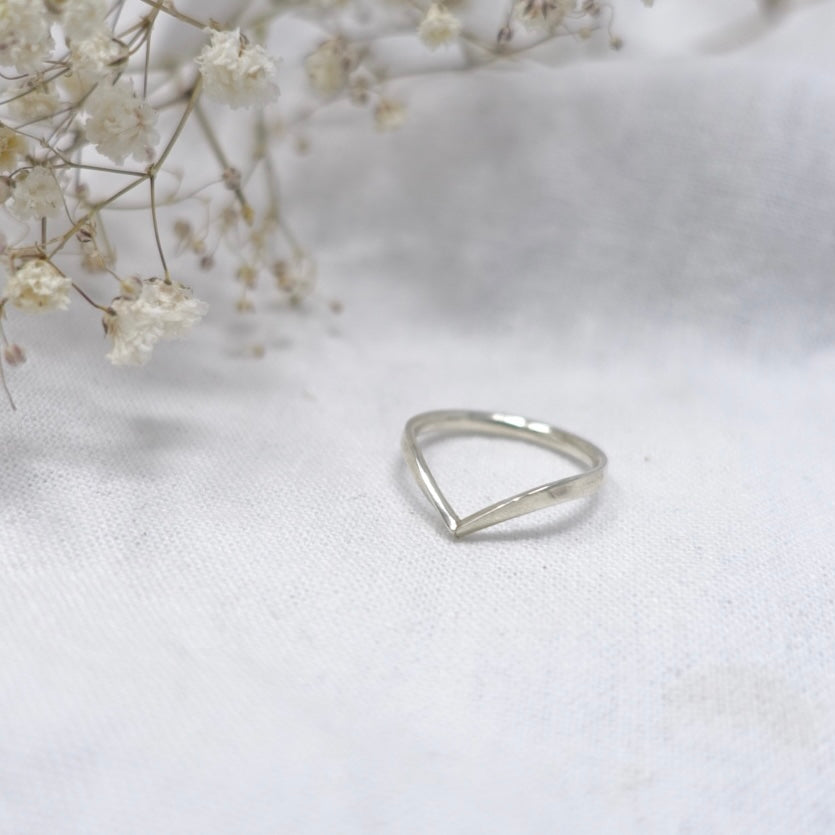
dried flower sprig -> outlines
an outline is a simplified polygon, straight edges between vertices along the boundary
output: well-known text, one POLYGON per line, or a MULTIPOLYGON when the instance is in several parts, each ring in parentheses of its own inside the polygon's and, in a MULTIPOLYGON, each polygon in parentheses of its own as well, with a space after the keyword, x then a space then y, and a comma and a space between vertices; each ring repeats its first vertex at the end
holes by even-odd
POLYGON ((311 0, 232 3, 229 21, 204 20, 178 8, 172 0, 0 0, 0 117, 0 200, 5 232, 0 233, 0 247, 5 283, 0 299, 0 382, 6 387, 5 368, 22 364, 24 349, 7 339, 2 321, 22 314, 63 312, 75 296, 98 311, 110 347, 105 356, 116 365, 143 365, 160 339, 181 338, 206 315, 207 305, 171 275, 169 264, 179 251, 194 253, 200 271, 213 269, 217 247, 227 246, 237 259, 238 311, 250 312, 265 277, 276 291, 295 304, 314 291, 316 263, 291 228, 279 198, 274 144, 290 138, 301 151, 306 148, 305 126, 323 109, 343 99, 367 110, 378 131, 398 130, 408 119, 407 107, 391 90, 397 80, 440 69, 475 69, 530 53, 562 37, 583 38, 602 28, 615 48, 611 7, 596 0, 510 0, 491 37, 480 32, 452 0, 311 0), (301 60, 313 104, 297 112, 284 112, 279 103, 279 58, 270 48, 277 25, 287 16, 303 17, 319 29, 301 60), (118 260, 113 218, 128 207, 146 215, 145 234, 158 255, 160 276, 141 276, 118 260), (428 61, 424 69, 393 66, 377 57, 380 43, 407 33, 423 44, 428 61), (192 54, 157 56, 155 33, 162 23, 200 32, 200 44, 192 54), (217 129, 220 107, 246 111, 239 123, 252 151, 242 159, 225 147, 217 129), (197 141, 205 146, 218 165, 205 182, 186 185, 189 158, 197 141), (161 229, 161 209, 180 205, 183 212, 170 231, 161 229), (255 178, 265 185, 265 200, 251 202, 248 194, 255 178), (195 205, 207 214, 199 220, 187 213, 195 205), (177 185, 159 192, 162 175, 177 185), (190 152, 179 153, 184 136, 190 152), (144 195, 138 205, 125 198, 144 195))

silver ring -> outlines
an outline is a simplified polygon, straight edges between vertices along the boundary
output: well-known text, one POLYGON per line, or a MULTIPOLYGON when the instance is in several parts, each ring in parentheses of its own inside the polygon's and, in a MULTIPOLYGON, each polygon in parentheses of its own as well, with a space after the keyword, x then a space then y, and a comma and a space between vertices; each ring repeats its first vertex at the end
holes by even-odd
POLYGON ((608 458, 597 446, 578 436, 542 422, 519 416, 500 413, 460 410, 441 410, 423 413, 411 418, 406 424, 402 439, 402 448, 405 459, 420 487, 439 512, 450 532, 458 539, 485 528, 552 505, 588 496, 599 488, 603 480, 608 458), (436 432, 485 434, 520 440, 550 449, 577 464, 584 470, 578 474, 539 486, 497 502, 464 518, 459 517, 441 491, 426 462, 418 443, 419 435, 436 432))

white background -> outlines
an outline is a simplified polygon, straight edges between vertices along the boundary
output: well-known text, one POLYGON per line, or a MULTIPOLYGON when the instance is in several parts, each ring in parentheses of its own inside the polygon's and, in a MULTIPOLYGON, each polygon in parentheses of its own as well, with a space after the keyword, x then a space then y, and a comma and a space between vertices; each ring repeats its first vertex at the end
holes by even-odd
MULTIPOLYGON (((750 5, 660 2, 622 19, 628 49, 618 59, 518 72, 439 76, 405 88, 410 119, 401 133, 376 138, 354 116, 329 115, 315 135, 315 150, 284 175, 287 202, 319 261, 322 296, 346 303, 338 318, 318 300, 299 313, 261 316, 253 329, 269 348, 261 361, 243 356, 252 334, 236 323, 228 277, 186 276, 213 309, 190 341, 160 347, 147 369, 109 368, 96 317, 78 303, 70 315, 6 321, 31 358, 10 377, 20 409, 0 411, 0 830, 4 833, 823 833, 835 831, 835 221, 835 88, 831 63, 832 3, 817 4, 738 51, 706 54, 703 40, 750 5), (398 447, 402 424, 417 411, 450 407, 501 409, 537 417, 587 436, 610 454, 610 479, 595 502, 544 511, 454 544, 403 468, 398 447)), ((430 457, 453 502, 465 511, 549 477, 560 464, 545 453, 495 441, 433 444, 430 457)))

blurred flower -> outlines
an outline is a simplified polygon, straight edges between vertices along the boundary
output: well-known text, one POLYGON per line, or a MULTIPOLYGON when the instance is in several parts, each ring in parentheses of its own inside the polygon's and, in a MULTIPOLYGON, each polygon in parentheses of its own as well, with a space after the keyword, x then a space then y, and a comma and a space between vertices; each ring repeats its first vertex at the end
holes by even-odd
POLYGON ((377 129, 384 132, 397 130, 402 127, 406 120, 406 108, 402 103, 392 99, 382 98, 377 105, 375 109, 374 116, 377 129))
MULTIPOLYGON (((205 314, 208 307, 185 286, 168 278, 171 259, 188 258, 195 273, 225 265, 238 282, 235 305, 240 311, 287 310, 288 304, 260 306, 265 292, 295 303, 316 292, 316 265, 293 226, 281 187, 285 164, 316 147, 318 114, 350 105, 364 109, 379 131, 395 131, 407 121, 406 105, 390 95, 390 84, 410 83, 424 73, 485 68, 531 47, 533 38, 522 38, 517 49, 511 42, 520 23, 545 33, 535 39, 537 47, 570 31, 560 26, 570 15, 573 35, 582 40, 603 29, 613 45, 620 43, 600 0, 505 0, 497 42, 468 41, 438 60, 424 49, 400 54, 400 41, 421 41, 431 52, 461 37, 468 10, 480 5, 459 0, 305 0, 223 0, 216 5, 147 0, 0 0, 0 69, 0 105, 0 210, 21 221, 0 232, 0 255, 7 272, 0 310, 55 310, 67 307, 70 287, 86 303, 103 312, 111 362, 120 365, 144 365, 159 340, 183 337, 205 314), (325 33, 288 76, 302 87, 282 111, 262 112, 278 96, 277 63, 264 46, 288 24, 289 38, 302 8, 308 24, 325 33), (165 279, 124 279, 138 267, 124 265, 125 257, 142 253, 158 257, 165 279), (256 111, 231 117, 202 105, 207 100, 256 111), (250 21, 253 41, 237 29, 225 31, 218 19, 250 21), (113 279, 120 285, 110 306, 100 305, 103 284, 113 279), (155 33, 160 25, 170 26, 177 49, 168 49, 155 33), (164 123, 166 143, 156 165, 149 167, 159 143, 164 123), (74 258, 73 282, 59 268, 67 258, 74 258), (111 222, 127 211, 139 218, 137 224, 111 222), (89 295, 79 279, 96 272, 89 295), (199 33, 199 39, 178 39, 175 31, 199 33)), ((0 326, 0 388, 6 388, 2 369, 21 360, 0 326)))
POLYGON ((24 122, 29 122, 53 115, 59 109, 60 101, 53 85, 39 81, 32 84, 25 84, 13 87, 6 91, 4 98, 8 101, 9 112, 16 118, 24 122))
POLYGON ((566 16, 575 11, 577 5, 576 0, 516 0, 513 9, 513 15, 528 28, 551 32, 563 23, 566 16))
POLYGON ((73 42, 71 50, 70 72, 60 76, 59 81, 66 94, 76 101, 80 101, 98 83, 106 79, 128 59, 128 52, 125 45, 114 39, 107 30, 100 30, 84 40, 73 42))
POLYGON ((61 24, 67 37, 71 40, 84 40, 103 30, 105 23, 105 17, 108 11, 107 0, 65 0, 62 4, 61 24))
POLYGON ((118 164, 122 164, 128 155, 140 161, 149 161, 153 159, 153 146, 159 141, 159 135, 154 128, 158 115, 149 104, 136 96, 130 81, 121 81, 116 84, 99 84, 88 97, 85 104, 89 117, 85 125, 86 136, 99 152, 118 164))
POLYGON ((448 10, 442 2, 432 2, 419 26, 418 32, 421 39, 430 49, 434 49, 457 38, 462 28, 460 20, 448 10))
POLYGON ((27 148, 27 142, 23 136, 1 124, 0 126, 0 171, 11 171, 16 167, 18 159, 26 154, 27 148))
POLYGON ((16 175, 13 180, 12 211, 20 220, 35 220, 45 217, 53 217, 59 214, 63 206, 63 194, 54 174, 51 170, 43 166, 37 166, 31 169, 25 170, 16 175))
POLYGON ((275 82, 276 64, 263 47, 251 44, 236 30, 230 31, 214 31, 209 42, 195 59, 203 79, 205 93, 210 98, 234 108, 263 106, 275 100, 280 90, 275 82))
POLYGON ((25 352, 21 346, 15 343, 12 343, 5 346, 3 352, 3 358, 7 364, 14 367, 20 365, 26 361, 26 357, 25 352))
POLYGON ((297 252, 289 262, 282 260, 273 264, 272 271, 279 288, 289 294, 293 299, 300 299, 312 292, 316 279, 316 265, 312 258, 302 252, 297 252))
POLYGON ((37 71, 49 55, 54 45, 50 33, 49 21, 42 0, 0 0, 0 66, 13 66, 21 73, 37 71))
POLYGON ((319 45, 305 60, 305 68, 311 85, 316 92, 325 96, 333 95, 345 87, 352 62, 347 50, 345 41, 340 38, 334 38, 319 45))

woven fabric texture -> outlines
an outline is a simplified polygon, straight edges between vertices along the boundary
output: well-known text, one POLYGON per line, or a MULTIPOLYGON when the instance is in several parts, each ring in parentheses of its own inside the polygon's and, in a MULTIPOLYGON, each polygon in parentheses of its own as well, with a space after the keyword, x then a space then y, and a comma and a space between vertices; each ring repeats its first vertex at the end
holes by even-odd
MULTIPOLYGON (((284 184, 288 204, 318 257, 323 293, 345 301, 341 317, 315 301, 298 313, 258 319, 267 354, 258 361, 241 355, 251 335, 236 321, 226 280, 194 285, 214 306, 189 342, 161 346, 147 369, 109 368, 92 311, 8 322, 31 360, 10 375, 20 409, 2 412, 0 579, 0 833, 370 833, 484 835, 515 833, 828 833, 835 829, 835 367, 835 85, 827 61, 802 59, 799 46, 835 24, 826 3, 734 56, 596 63, 431 79, 409 92, 410 122, 396 135, 358 140, 354 116, 335 114, 284 184), (422 410, 457 407, 505 410, 542 419, 589 437, 610 455, 610 478, 596 501, 544 511, 454 543, 400 462, 399 436, 406 418, 422 410)), ((428 454, 451 498, 466 511, 536 483, 562 465, 547 453, 508 443, 466 439, 431 444, 428 454)))

